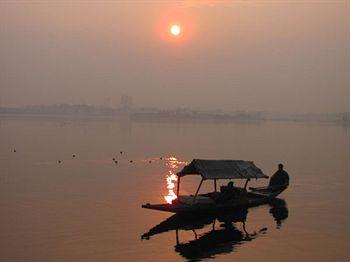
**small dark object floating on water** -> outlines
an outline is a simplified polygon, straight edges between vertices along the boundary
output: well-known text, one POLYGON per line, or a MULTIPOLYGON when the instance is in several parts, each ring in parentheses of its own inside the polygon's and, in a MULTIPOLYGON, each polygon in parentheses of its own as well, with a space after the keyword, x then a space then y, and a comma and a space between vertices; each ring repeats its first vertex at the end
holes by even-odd
POLYGON ((149 159, 149 163, 152 163, 151 159, 150 161, 149 159))
POLYGON ((116 160, 114 160, 114 163, 117 164, 119 162, 116 160))
POLYGON ((15 154, 17 152, 15 148, 13 151, 15 154))
POLYGON ((288 183, 284 184, 255 188, 250 187, 248 192, 247 185, 251 179, 269 178, 251 161, 235 160, 208 160, 194 159, 190 164, 185 166, 181 171, 176 174, 177 178, 177 188, 175 198, 167 199, 168 204, 148 204, 142 205, 143 208, 176 213, 203 213, 207 214, 211 212, 215 212, 239 208, 247 208, 269 203, 274 199, 288 187, 288 183), (180 188, 180 179, 188 175, 197 175, 203 177, 194 196, 179 196, 180 188), (246 181, 243 188, 234 186, 232 181, 226 186, 222 186, 219 193, 217 190, 217 180, 224 180, 238 179, 245 179, 246 181), (214 183, 214 192, 210 192, 205 194, 198 194, 203 182, 211 179, 214 183))
POLYGON ((160 160, 164 159, 162 158, 164 157, 160 157, 160 160))
POLYGON ((123 154, 123 151, 120 151, 120 154, 123 154))
POLYGON ((76 156, 77 155, 73 154, 72 157, 75 158, 76 156))
POLYGON ((128 161, 131 163, 133 163, 133 160, 128 161))
POLYGON ((61 163, 61 160, 58 160, 58 163, 61 163))
POLYGON ((114 161, 117 159, 113 158, 113 162, 114 161))

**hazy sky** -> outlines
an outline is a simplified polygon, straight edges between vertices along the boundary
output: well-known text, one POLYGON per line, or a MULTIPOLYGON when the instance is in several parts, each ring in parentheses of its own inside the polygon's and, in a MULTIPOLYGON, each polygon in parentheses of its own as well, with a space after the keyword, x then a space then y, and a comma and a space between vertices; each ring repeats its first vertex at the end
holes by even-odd
POLYGON ((37 104, 70 103, 84 103, 96 105, 117 105, 122 94, 132 95, 135 106, 158 107, 164 108, 189 107, 197 109, 213 109, 285 112, 325 112, 350 111, 350 1, 323 1, 184 1, 52 1, 12 1, 0 0, 0 105, 5 106, 17 106, 37 104), (180 23, 184 34, 177 38, 171 37, 168 32, 171 23, 180 23))

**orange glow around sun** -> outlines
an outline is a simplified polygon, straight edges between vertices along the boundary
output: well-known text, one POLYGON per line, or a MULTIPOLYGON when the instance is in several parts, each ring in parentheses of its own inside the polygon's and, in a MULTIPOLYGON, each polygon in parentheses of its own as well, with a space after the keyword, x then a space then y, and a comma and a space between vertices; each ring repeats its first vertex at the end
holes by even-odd
POLYGON ((171 35, 175 36, 179 36, 181 34, 181 30, 182 31, 180 26, 176 24, 175 24, 170 27, 170 31, 171 35))
POLYGON ((188 45, 192 43, 196 36, 196 21, 192 14, 191 14, 186 10, 180 9, 182 10, 174 9, 169 10, 163 10, 159 16, 154 22, 154 30, 156 37, 162 39, 164 44, 168 44, 173 47, 183 47, 188 45))

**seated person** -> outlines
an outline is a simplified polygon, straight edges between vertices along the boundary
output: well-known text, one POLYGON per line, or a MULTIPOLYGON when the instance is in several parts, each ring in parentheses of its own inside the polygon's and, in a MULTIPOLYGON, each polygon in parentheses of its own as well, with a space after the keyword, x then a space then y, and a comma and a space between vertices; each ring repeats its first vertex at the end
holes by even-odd
POLYGON ((283 164, 279 164, 278 167, 278 169, 271 178, 269 183, 269 187, 275 188, 284 187, 289 185, 289 176, 287 172, 283 169, 283 164))
POLYGON ((220 194, 217 200, 218 202, 223 203, 235 198, 237 198, 240 194, 240 189, 235 187, 234 188, 234 184, 231 180, 226 187, 222 187, 221 190, 220 194))

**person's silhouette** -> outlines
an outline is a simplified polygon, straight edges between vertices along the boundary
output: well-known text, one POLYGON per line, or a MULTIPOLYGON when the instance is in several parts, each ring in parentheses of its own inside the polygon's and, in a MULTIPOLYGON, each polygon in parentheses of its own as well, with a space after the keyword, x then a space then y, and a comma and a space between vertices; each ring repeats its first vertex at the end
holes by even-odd
POLYGON ((278 164, 278 169, 271 178, 269 183, 269 187, 273 187, 288 186, 289 184, 289 176, 287 172, 283 169, 284 167, 282 163, 278 164))

